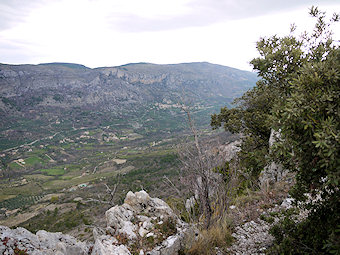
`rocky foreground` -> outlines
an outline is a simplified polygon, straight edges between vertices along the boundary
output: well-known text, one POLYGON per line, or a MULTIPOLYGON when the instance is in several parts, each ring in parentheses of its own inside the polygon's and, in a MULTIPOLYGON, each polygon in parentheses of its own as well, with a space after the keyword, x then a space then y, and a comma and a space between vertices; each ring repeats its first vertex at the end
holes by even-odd
POLYGON ((60 233, 52 233, 42 230, 34 234, 23 228, 11 229, 4 226, 0 226, 0 253, 5 255, 14 254, 52 255, 83 255, 87 254, 96 255, 127 255, 131 254, 168 255, 177 254, 182 248, 189 236, 195 236, 194 229, 179 219, 172 210, 163 200, 156 198, 152 198, 144 191, 134 193, 128 192, 123 205, 113 207, 106 212, 107 227, 103 230, 98 229, 94 229, 93 233, 95 242, 91 243, 77 241, 74 237, 60 233))
MULTIPOLYGON (((156 198, 152 198, 144 191, 134 193, 130 191, 127 195, 123 205, 110 208, 105 214, 107 225, 105 229, 94 228, 93 232, 95 243, 77 241, 73 236, 57 233, 52 233, 42 230, 34 234, 23 228, 11 229, 4 226, 0 226, 0 254, 9 255, 15 254, 50 255, 132 255, 136 254, 141 255, 174 255, 185 249, 198 236, 198 232, 194 227, 187 224, 180 220, 163 200, 156 198)), ((266 249, 272 245, 273 237, 267 232, 273 223, 258 218, 254 221, 246 222, 236 227, 233 234, 234 242, 232 246, 226 250, 229 254, 244 255, 265 254, 266 249)), ((277 213, 283 210, 291 207, 292 199, 287 198, 282 203, 268 210, 267 213, 277 213)), ((221 255, 225 253, 217 250, 217 254, 221 255)), ((277 222, 278 218, 275 217, 273 221, 277 222)))

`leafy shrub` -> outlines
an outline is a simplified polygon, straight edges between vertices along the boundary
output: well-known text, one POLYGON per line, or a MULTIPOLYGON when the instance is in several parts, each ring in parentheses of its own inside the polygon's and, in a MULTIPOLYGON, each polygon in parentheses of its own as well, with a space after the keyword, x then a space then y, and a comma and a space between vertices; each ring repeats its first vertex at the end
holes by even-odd
POLYGON ((177 232, 176 223, 173 218, 169 218, 165 220, 163 220, 165 221, 161 224, 156 225, 156 227, 163 235, 164 236, 170 236, 176 233, 177 232))
POLYGON ((275 237, 275 244, 268 252, 268 254, 340 254, 333 251, 339 251, 340 243, 339 234, 340 224, 339 226, 340 219, 339 215, 335 210, 339 212, 340 208, 339 206, 330 208, 328 202, 327 204, 319 205, 318 210, 312 211, 308 217, 300 222, 298 222, 296 212, 288 212, 281 221, 270 229, 270 233, 275 237))
POLYGON ((261 216, 260 214, 260 219, 269 223, 273 223, 274 222, 274 218, 270 216, 267 216, 263 214, 261 216))

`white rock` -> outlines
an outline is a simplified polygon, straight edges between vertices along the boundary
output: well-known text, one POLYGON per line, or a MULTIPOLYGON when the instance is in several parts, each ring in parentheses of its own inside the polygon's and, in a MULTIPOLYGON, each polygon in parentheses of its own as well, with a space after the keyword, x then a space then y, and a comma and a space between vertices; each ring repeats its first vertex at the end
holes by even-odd
POLYGON ((128 205, 138 214, 142 212, 147 214, 151 217, 155 216, 156 215, 162 217, 175 217, 175 216, 172 210, 163 200, 156 198, 151 198, 143 189, 142 191, 133 193, 129 191, 124 201, 124 204, 128 205))
POLYGON ((144 221, 142 225, 143 227, 143 228, 147 229, 151 229, 155 226, 150 222, 152 221, 144 221))
POLYGON ((191 198, 190 196, 190 198, 186 200, 185 207, 187 211, 188 212, 189 212, 193 209, 195 204, 195 199, 193 195, 191 198))
POLYGON ((58 254, 77 255, 88 254, 89 249, 89 245, 86 243, 78 241, 74 237, 60 233, 53 233, 47 232, 43 230, 38 231, 35 235, 23 228, 11 229, 7 227, 0 226, 0 239, 4 240, 5 238, 9 240, 5 248, 3 242, 0 243, 0 254, 3 254, 5 249, 10 252, 7 254, 14 254, 15 244, 19 247, 18 248, 23 250, 27 249, 27 253, 35 255, 53 255, 58 254))
POLYGON ((143 237, 149 232, 146 230, 142 227, 140 227, 138 232, 141 237, 143 237))
MULTIPOLYGON (((284 169, 282 165, 274 162, 271 162, 269 165, 265 166, 264 170, 261 173, 259 177, 260 184, 263 189, 267 189, 269 185, 281 180, 288 175, 288 170, 284 169)), ((269 140, 269 150, 271 150, 271 147, 278 141, 280 141, 281 137, 280 132, 276 131, 272 129, 271 132, 269 140)))
POLYGON ((146 235, 147 238, 155 235, 153 234, 155 233, 150 232, 146 235))
MULTIPOLYGON (((93 245, 83 242, 78 241, 74 237, 60 233, 52 233, 42 230, 38 231, 35 235, 23 228, 18 228, 13 230, 7 227, 0 226, 0 240, 9 239, 5 243, 0 241, 0 254, 14 254, 15 244, 21 249, 27 249, 27 253, 33 255, 82 255, 89 254, 90 247, 93 246, 91 255, 131 255, 127 245, 133 243, 132 239, 137 239, 137 235, 149 237, 156 236, 155 232, 150 232, 154 227, 153 222, 159 221, 160 225, 170 217, 176 224, 177 233, 169 237, 147 254, 154 255, 175 255, 177 254, 186 235, 194 236, 194 234, 188 234, 190 228, 176 216, 168 205, 163 201, 157 198, 152 198, 144 191, 134 193, 129 192, 123 205, 110 208, 106 213, 107 227, 105 230, 95 229, 93 231, 95 242, 93 245), (124 234, 128 239, 126 246, 119 243, 115 236, 119 234, 124 234)), ((144 254, 144 250, 140 250, 140 254, 144 254)))
POLYGON ((222 151, 223 152, 225 161, 229 161, 237 156, 237 154, 240 150, 240 147, 241 141, 239 140, 232 142, 226 145, 221 146, 220 151, 222 151))
POLYGON ((294 200, 293 198, 287 198, 281 203, 281 207, 283 207, 287 209, 291 208, 293 204, 294 200))
POLYGON ((119 245, 119 246, 112 244, 114 243, 114 239, 110 236, 104 235, 97 239, 94 245, 91 255, 131 255, 131 254, 127 248, 123 245, 119 245))
POLYGON ((150 218, 144 215, 136 215, 136 219, 141 222, 147 221, 151 221, 152 218, 150 218))
POLYGON ((115 230, 116 234, 120 233, 123 234, 127 235, 130 239, 136 239, 137 237, 135 233, 136 229, 137 230, 136 226, 130 221, 135 217, 133 217, 134 213, 132 208, 129 205, 125 204, 122 206, 116 206, 111 208, 107 211, 106 212, 106 216, 107 226, 110 227, 115 230))
MULTIPOLYGON (((162 252, 159 254, 169 254, 173 255, 177 254, 181 247, 181 240, 180 235, 174 235, 176 236, 171 236, 166 239, 162 244, 163 247, 160 250, 159 248, 158 250, 162 252)), ((157 248, 156 247, 155 252, 157 249, 157 248)))

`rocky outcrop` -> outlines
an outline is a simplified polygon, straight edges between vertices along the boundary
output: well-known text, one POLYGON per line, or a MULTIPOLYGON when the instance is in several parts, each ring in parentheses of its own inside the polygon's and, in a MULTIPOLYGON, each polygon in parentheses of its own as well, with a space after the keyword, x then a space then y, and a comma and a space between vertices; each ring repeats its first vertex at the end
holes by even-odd
POLYGON ((222 146, 219 149, 223 156, 225 161, 229 161, 236 157, 238 152, 242 149, 240 148, 241 142, 241 140, 237 140, 235 141, 230 143, 222 146))
POLYGON ((11 229, 4 226, 0 226, 0 254, 8 255, 13 254, 21 254, 44 255, 82 255, 89 254, 90 250, 90 245, 87 243, 78 241, 74 237, 60 233, 52 233, 41 230, 34 234, 23 228, 11 229))
POLYGON ((51 233, 41 230, 34 234, 23 228, 11 229, 0 225, 0 253, 5 255, 16 254, 20 251, 24 254, 43 255, 83 255, 87 254, 96 255, 128 255, 132 254, 167 255, 176 255, 182 247, 187 237, 190 235, 195 236, 194 228, 183 222, 178 218, 172 210, 163 200, 156 198, 152 198, 144 191, 134 193, 128 192, 123 205, 111 207, 106 213, 107 228, 100 235, 98 230, 94 228, 94 244, 77 241, 74 237, 60 233, 51 233))
POLYGON ((141 254, 160 255, 164 254, 168 255, 177 254, 181 248, 184 240, 191 230, 191 228, 177 217, 169 206, 163 200, 156 198, 152 198, 144 191, 134 193, 129 192, 126 197, 123 205, 113 207, 106 212, 107 227, 106 231, 107 235, 102 235, 97 238, 93 250, 93 254, 99 255, 110 254, 141 254))
MULTIPOLYGON (((274 203, 272 208, 269 208, 263 211, 260 217, 255 219, 236 226, 232 235, 234 237, 234 241, 231 247, 228 248, 229 254, 240 255, 265 255, 267 250, 272 246, 274 241, 274 237, 270 233, 269 229, 276 224, 284 219, 286 214, 285 211, 294 207, 294 199, 287 197, 280 203, 274 203)), ((299 210, 299 213, 290 218, 297 223, 302 221, 308 214, 308 210, 299 210)), ((280 200, 276 201, 279 202, 280 200)))
MULTIPOLYGON (((271 162, 270 164, 265 167, 261 174, 259 178, 260 183, 263 188, 267 187, 272 184, 278 181, 280 181, 287 176, 288 172, 288 170, 284 169, 282 165, 275 162, 271 162)), ((271 130, 271 132, 269 140, 269 149, 271 150, 276 141, 280 139, 280 132, 273 130, 271 130)))

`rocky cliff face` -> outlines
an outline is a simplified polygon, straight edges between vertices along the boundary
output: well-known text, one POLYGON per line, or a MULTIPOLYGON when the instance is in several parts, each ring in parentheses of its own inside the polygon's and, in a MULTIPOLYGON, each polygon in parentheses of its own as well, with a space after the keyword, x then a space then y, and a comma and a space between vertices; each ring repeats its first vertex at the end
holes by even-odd
POLYGON ((198 99, 213 97, 230 97, 241 94, 256 82, 256 74, 231 68, 207 63, 192 63, 190 64, 168 65, 138 64, 131 64, 123 66, 91 69, 80 65, 60 64, 28 65, 8 65, 0 64, 0 88, 1 102, 0 109, 6 112, 10 110, 17 111, 24 111, 38 109, 42 107, 54 107, 67 108, 78 106, 86 108, 97 108, 101 110, 116 110, 126 105, 171 100, 185 92, 198 99))
MULTIPOLYGON (((268 189, 269 185, 272 185, 277 182, 280 181, 285 178, 288 174, 288 170, 284 169, 282 165, 274 162, 271 162, 271 163, 267 165, 261 173, 259 179, 260 184, 263 189, 268 189)), ((273 130, 271 130, 271 132, 269 140, 269 149, 271 150, 274 145, 275 145, 276 141, 280 140, 280 132, 273 130)))
POLYGON ((84 254, 99 255, 122 255, 139 254, 162 255, 172 255, 177 254, 184 244, 188 236, 195 236, 194 229, 180 220, 173 212, 171 208, 163 201, 157 198, 152 198, 144 191, 134 193, 129 192, 126 197, 123 205, 113 207, 106 212, 107 228, 104 230, 94 229, 94 243, 88 243, 77 241, 74 237, 60 233, 51 233, 41 230, 34 234, 23 228, 9 229, 8 227, 0 226, 0 253, 5 255, 16 254, 20 251, 24 254, 45 255, 53 254, 64 255, 80 255, 84 254))

